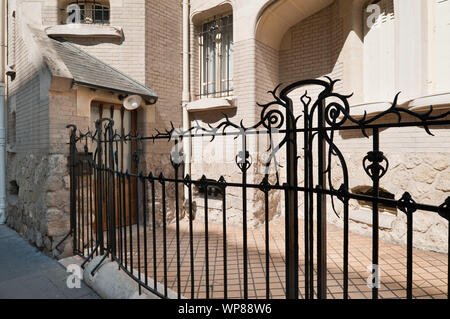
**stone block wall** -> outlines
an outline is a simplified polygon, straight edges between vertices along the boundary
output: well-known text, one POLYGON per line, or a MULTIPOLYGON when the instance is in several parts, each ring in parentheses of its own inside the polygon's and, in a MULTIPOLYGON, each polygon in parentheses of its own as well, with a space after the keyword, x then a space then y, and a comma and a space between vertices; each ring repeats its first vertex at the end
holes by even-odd
MULTIPOLYGON (((449 195, 450 187, 449 181, 450 173, 449 152, 429 153, 420 152, 416 153, 405 153, 390 151, 384 153, 389 161, 389 169, 385 176, 380 180, 380 187, 394 195, 397 201, 405 192, 409 192, 414 200, 419 203, 437 206, 441 205, 449 195)), ((414 213, 413 224, 413 245, 417 248, 441 252, 448 252, 448 221, 442 217, 438 213, 418 210, 414 213)), ((406 215, 398 209, 387 209, 382 206, 379 213, 380 233, 380 240, 406 245, 406 215)), ((370 203, 363 203, 352 199, 349 204, 350 231, 371 237, 372 231, 372 212, 370 203)), ((372 182, 362 169, 362 161, 365 154, 359 153, 346 153, 348 169, 350 173, 350 190, 358 186, 371 186, 372 182)), ((340 217, 339 219, 329 207, 328 218, 330 222, 342 227, 342 208, 340 202, 335 197, 340 217)), ((338 187, 343 182, 339 175, 339 167, 334 165, 335 176, 338 175, 334 180, 334 187, 338 187)), ((328 201, 328 208, 332 203, 328 201)))
POLYGON ((9 184, 8 195, 7 224, 18 232, 26 239, 48 254, 58 256, 64 251, 65 243, 60 247, 60 251, 54 250, 57 244, 69 231, 69 203, 68 199, 69 189, 69 183, 67 167, 67 157, 61 154, 54 155, 31 153, 18 153, 8 165, 8 178, 9 184))

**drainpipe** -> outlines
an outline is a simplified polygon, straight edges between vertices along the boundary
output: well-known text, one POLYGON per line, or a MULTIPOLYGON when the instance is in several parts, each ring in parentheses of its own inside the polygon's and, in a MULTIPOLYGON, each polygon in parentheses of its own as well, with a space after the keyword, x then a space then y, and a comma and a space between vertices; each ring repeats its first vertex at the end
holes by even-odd
POLYGON ((0 8, 0 17, 1 21, 0 28, 1 45, 0 52, 0 64, 1 62, 0 71, 0 224, 4 224, 6 219, 6 212, 5 214, 6 206, 6 130, 5 125, 6 93, 6 76, 5 78, 6 64, 6 26, 6 1, 2 1, 0 8))
MULTIPOLYGON (((183 119, 183 130, 185 131, 189 129, 190 125, 189 113, 186 105, 190 102, 190 43, 189 38, 190 36, 189 31, 190 23, 189 19, 190 5, 189 0, 182 0, 183 16, 183 88, 182 97, 183 119)), ((191 175, 191 137, 183 138, 183 150, 185 157, 184 175, 188 174, 191 175)))

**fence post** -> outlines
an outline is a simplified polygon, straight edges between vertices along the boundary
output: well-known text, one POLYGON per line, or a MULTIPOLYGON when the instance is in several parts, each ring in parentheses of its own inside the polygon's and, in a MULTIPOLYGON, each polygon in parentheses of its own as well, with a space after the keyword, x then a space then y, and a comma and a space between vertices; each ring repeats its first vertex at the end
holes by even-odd
POLYGON ((75 215, 76 213, 76 208, 75 203, 76 205, 75 197, 76 187, 74 169, 75 162, 76 144, 76 131, 77 129, 75 125, 70 125, 67 127, 71 127, 70 138, 70 158, 69 163, 70 185, 70 230, 72 234, 73 245, 72 249, 74 254, 76 253, 76 229, 75 231, 76 219, 75 215))
POLYGON ((287 299, 298 299, 298 212, 297 179, 297 149, 296 122, 293 113, 293 107, 291 99, 287 99, 286 124, 286 133, 288 138, 288 142, 286 146, 287 156, 287 176, 286 207, 285 216, 286 214, 286 235, 285 233, 286 241, 286 295, 287 299))
POLYGON ((113 258, 116 259, 116 233, 115 229, 116 225, 116 211, 115 202, 116 198, 115 175, 115 163, 114 144, 113 140, 114 138, 114 134, 113 129, 114 121, 110 120, 106 129, 106 135, 109 140, 105 144, 105 152, 108 152, 108 163, 104 163, 110 167, 107 167, 107 173, 110 178, 109 182, 107 186, 109 189, 108 193, 109 193, 107 204, 107 210, 106 212, 107 220, 109 223, 109 238, 108 249, 111 253, 113 258), (108 149, 106 149, 106 145, 108 145, 108 149))
POLYGON ((103 189, 102 185, 103 171, 102 158, 103 154, 102 149, 102 129, 101 127, 102 119, 100 119, 95 122, 96 127, 97 145, 97 162, 96 191, 97 196, 95 196, 96 206, 95 218, 96 224, 96 242, 100 249, 100 254, 102 255, 104 254, 103 235, 103 212, 102 197, 103 189))
POLYGON ((325 107, 323 97, 318 104, 318 111, 317 115, 318 127, 318 184, 317 188, 319 192, 317 194, 317 269, 317 291, 318 299, 326 299, 327 283, 327 222, 326 195, 320 192, 324 190, 326 183, 326 177, 325 173, 326 161, 326 148, 323 135, 326 134, 325 129, 324 107, 325 107))

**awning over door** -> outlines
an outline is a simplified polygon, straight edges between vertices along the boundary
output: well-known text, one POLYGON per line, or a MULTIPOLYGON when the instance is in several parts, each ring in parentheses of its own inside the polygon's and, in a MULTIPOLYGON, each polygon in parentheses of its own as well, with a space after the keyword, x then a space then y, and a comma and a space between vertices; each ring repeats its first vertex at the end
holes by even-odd
POLYGON ((50 40, 56 52, 64 63, 71 74, 73 78, 73 83, 82 86, 130 95, 135 94, 142 96, 143 99, 152 104, 156 103, 157 95, 153 90, 134 80, 128 76, 91 55, 72 44, 63 40, 50 40))

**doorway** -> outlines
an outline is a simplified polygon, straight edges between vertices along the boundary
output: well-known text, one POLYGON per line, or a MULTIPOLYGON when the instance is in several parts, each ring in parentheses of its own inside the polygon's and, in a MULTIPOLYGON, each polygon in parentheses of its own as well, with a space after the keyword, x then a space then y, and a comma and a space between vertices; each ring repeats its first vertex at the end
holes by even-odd
MULTIPOLYGON (((137 187, 136 178, 132 177, 129 178, 117 179, 114 184, 115 200, 115 213, 116 225, 120 225, 124 226, 137 223, 137 187), (122 198, 127 199, 127 203, 122 203, 122 198), (121 219, 119 222, 119 216, 121 219)), ((95 129, 95 121, 105 118, 112 119, 114 122, 113 130, 124 137, 127 133, 136 132, 137 120, 137 111, 129 111, 124 109, 122 105, 118 104, 106 103, 94 100, 91 104, 90 126, 95 129)), ((116 170, 124 173, 128 172, 132 175, 137 173, 137 168, 132 159, 132 155, 136 150, 136 143, 132 141, 125 141, 121 140, 117 145, 116 166, 116 170)), ((102 208, 104 212, 107 210, 108 204, 106 198, 101 200, 102 204, 102 208)), ((103 217, 103 230, 107 230, 107 220, 103 217)), ((102 184, 102 188, 110 187, 110 185, 102 184)), ((95 198, 95 186, 93 189, 95 198)))

